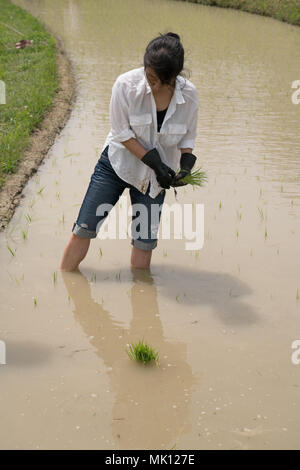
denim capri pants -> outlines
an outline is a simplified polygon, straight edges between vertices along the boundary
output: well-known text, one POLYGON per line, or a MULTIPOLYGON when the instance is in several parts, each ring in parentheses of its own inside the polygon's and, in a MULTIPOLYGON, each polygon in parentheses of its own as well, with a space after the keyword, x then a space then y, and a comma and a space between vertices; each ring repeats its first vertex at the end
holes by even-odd
POLYGON ((107 146, 101 154, 92 174, 89 185, 76 220, 73 225, 72 232, 76 235, 83 238, 95 238, 103 223, 112 207, 117 203, 125 188, 129 188, 131 204, 143 204, 147 211, 142 211, 142 217, 140 217, 140 213, 137 209, 132 211, 131 239, 131 244, 143 250, 153 250, 157 245, 157 235, 161 216, 161 212, 165 196, 165 188, 154 198, 150 198, 149 193, 151 183, 150 181, 145 195, 132 185, 126 182, 119 177, 114 170, 109 159, 107 146), (143 224, 143 219, 147 222, 147 226, 144 230, 147 230, 147 236, 141 237, 140 232, 145 236, 145 232, 140 226, 140 223, 136 224, 136 230, 134 235, 132 228, 133 222, 138 216, 143 224), (107 211, 103 211, 103 215, 96 215, 98 206, 102 204, 110 204, 107 211), (151 220, 151 206, 156 203, 156 215, 154 225, 151 220), (146 212, 146 220, 144 218, 146 212))

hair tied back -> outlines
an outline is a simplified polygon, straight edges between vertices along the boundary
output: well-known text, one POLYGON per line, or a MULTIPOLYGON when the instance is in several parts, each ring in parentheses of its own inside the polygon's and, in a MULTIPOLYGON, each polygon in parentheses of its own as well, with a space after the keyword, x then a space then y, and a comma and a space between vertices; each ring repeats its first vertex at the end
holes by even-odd
POLYGON ((168 36, 172 37, 178 40, 179 42, 180 40, 180 36, 178 34, 171 32, 169 32, 165 35, 168 36))

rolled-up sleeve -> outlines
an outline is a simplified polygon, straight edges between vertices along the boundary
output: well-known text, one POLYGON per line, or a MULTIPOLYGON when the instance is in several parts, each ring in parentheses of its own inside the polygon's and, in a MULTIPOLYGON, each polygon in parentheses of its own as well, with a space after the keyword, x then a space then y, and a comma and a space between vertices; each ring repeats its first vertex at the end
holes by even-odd
POLYGON ((121 82, 117 79, 112 88, 112 93, 110 102, 109 113, 110 117, 111 129, 114 141, 121 142, 128 140, 131 138, 136 138, 136 135, 130 127, 128 111, 129 107, 124 87, 127 85, 121 82))
POLYGON ((195 96, 196 98, 194 102, 193 100, 193 104, 192 108, 188 114, 187 119, 187 132, 179 142, 177 145, 178 150, 179 149, 184 148, 190 148, 194 149, 195 147, 195 141, 197 133, 198 113, 198 98, 196 93, 195 96))

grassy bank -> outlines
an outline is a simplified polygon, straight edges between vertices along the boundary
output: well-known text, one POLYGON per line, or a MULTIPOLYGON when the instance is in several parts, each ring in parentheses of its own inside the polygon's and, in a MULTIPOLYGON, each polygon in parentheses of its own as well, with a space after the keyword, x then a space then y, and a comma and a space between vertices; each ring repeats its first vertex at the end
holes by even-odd
POLYGON ((197 3, 205 5, 216 6, 230 8, 240 9, 247 12, 259 14, 272 17, 276 19, 300 26, 300 0, 179 0, 182 1, 188 1, 193 3, 197 3))
POLYGON ((18 169, 18 164, 22 158, 22 153, 28 146, 31 131, 42 121, 46 111, 50 108, 59 85, 56 64, 56 52, 55 41, 52 37, 36 19, 20 8, 14 5, 8 0, 0 0, 0 80, 4 81, 6 89, 6 104, 0 104, 0 188, 2 187, 8 174, 13 173, 18 169), (16 49, 16 43, 22 39, 33 40, 32 45, 21 49, 16 49))

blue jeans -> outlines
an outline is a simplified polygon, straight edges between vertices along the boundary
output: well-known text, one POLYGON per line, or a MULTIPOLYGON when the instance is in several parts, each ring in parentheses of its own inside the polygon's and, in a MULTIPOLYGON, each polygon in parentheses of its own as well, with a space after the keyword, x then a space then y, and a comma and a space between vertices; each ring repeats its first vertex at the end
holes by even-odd
POLYGON ((162 208, 165 196, 165 189, 162 190, 156 198, 149 197, 150 182, 146 193, 144 194, 132 185, 124 181, 117 175, 112 166, 108 156, 108 145, 101 155, 95 167, 86 193, 83 201, 76 221, 73 225, 72 232, 82 238, 95 238, 110 210, 117 203, 125 188, 129 188, 130 196, 132 205, 139 204, 143 204, 143 210, 139 211, 138 206, 133 207, 132 215, 131 236, 131 244, 143 250, 153 250, 157 245, 157 236, 162 208), (108 204, 111 206, 105 208, 102 215, 97 215, 97 207, 102 204, 108 204), (151 207, 156 204, 156 217, 151 216, 152 212, 151 207), (141 223, 132 222, 138 217, 141 221, 141 223))

